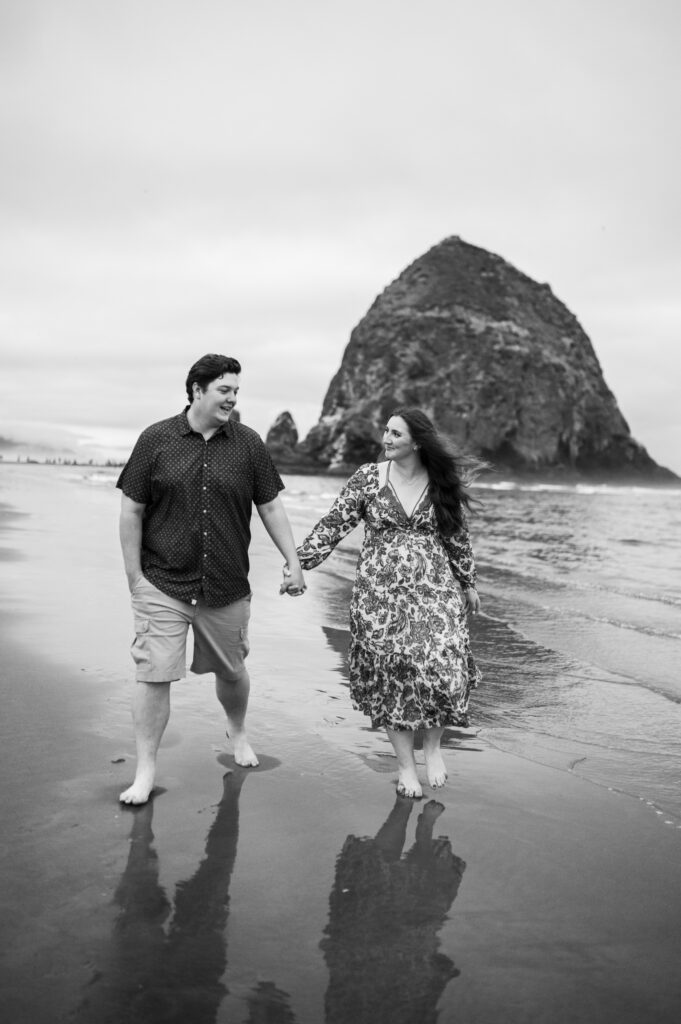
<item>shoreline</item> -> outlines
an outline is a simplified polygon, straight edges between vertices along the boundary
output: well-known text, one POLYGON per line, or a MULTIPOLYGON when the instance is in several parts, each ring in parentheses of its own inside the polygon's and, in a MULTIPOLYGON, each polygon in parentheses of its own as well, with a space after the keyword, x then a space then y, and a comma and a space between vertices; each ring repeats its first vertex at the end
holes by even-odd
MULTIPOLYGON (((603 468, 598 468, 587 471, 561 465, 522 469, 501 465, 476 472, 472 485, 491 486, 501 483, 510 483, 520 487, 532 485, 597 486, 629 487, 638 486, 654 490, 659 489, 667 490, 681 487, 681 477, 666 467, 658 467, 657 471, 648 472, 633 470, 629 472, 603 468)), ((27 455, 16 460, 0 457, 0 466, 47 467, 61 469, 106 470, 118 474, 125 465, 125 461, 105 460, 72 461, 68 459, 33 458, 27 455)), ((281 475, 328 477, 340 480, 346 479, 359 467, 354 465, 333 468, 280 458, 273 452, 273 458, 281 475)))
POLYGON ((484 732, 448 730, 443 753, 450 775, 447 786, 403 807, 395 794, 396 769, 387 740, 352 709, 342 677, 343 630, 329 630, 323 594, 334 581, 311 573, 306 605, 275 594, 280 558, 254 529, 250 733, 262 767, 234 771, 210 677, 194 677, 173 687, 173 714, 161 748, 156 796, 142 809, 121 808, 116 797, 130 780, 135 752, 129 713, 129 610, 115 540, 116 497, 105 490, 85 495, 61 480, 46 494, 39 472, 14 510, 24 514, 0 539, 15 555, 0 591, 3 615, 3 772, 0 805, 11 826, 2 848, 4 980, 2 1002, 5 1020, 100 1022, 143 1019, 150 1024, 176 1015, 245 1024, 258 1012, 298 1024, 380 1021, 371 1001, 384 987, 387 1007, 401 970, 409 979, 414 1021, 438 1010, 440 1023, 638 1024, 642 1019, 671 1024, 678 1017, 681 879, 681 836, 640 803, 569 773, 496 748, 484 732), (425 911, 415 932, 405 926, 404 907, 425 911), (386 860, 378 836, 393 836, 392 859, 386 860), (82 559, 75 562, 68 537, 75 530, 82 559), (372 967, 369 978, 358 969, 357 949, 372 967), (44 587, 49 572, 59 581, 55 590, 44 587), (415 978, 432 980, 428 992, 415 978))

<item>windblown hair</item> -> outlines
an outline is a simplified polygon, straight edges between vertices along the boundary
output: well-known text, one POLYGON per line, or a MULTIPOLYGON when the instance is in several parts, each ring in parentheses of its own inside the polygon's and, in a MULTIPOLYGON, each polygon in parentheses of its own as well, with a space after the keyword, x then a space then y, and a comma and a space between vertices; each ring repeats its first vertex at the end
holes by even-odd
POLYGON ((203 392, 210 382, 226 374, 241 374, 241 364, 234 358, 219 354, 206 354, 193 364, 189 371, 186 381, 186 389, 190 405, 193 400, 192 388, 194 383, 198 384, 203 392))
POLYGON ((414 407, 402 407, 393 411, 391 415, 401 417, 407 425, 413 440, 419 447, 419 454, 429 477, 429 494, 435 513, 437 523, 442 536, 449 537, 459 532, 465 525, 465 510, 471 510, 472 501, 464 482, 463 469, 438 433, 433 423, 423 411, 414 407))

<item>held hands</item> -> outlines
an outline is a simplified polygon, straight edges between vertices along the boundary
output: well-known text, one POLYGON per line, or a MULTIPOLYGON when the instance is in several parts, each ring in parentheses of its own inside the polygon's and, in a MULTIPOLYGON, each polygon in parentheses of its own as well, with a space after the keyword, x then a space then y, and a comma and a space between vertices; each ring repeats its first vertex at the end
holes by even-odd
POLYGON ((479 596, 476 589, 473 587, 468 587, 463 590, 466 606, 467 613, 473 616, 479 612, 481 608, 481 604, 479 596))
POLYGON ((290 596, 301 596, 307 590, 303 577, 302 571, 298 565, 292 571, 285 562, 283 569, 283 579, 279 591, 280 595, 287 594, 290 596))

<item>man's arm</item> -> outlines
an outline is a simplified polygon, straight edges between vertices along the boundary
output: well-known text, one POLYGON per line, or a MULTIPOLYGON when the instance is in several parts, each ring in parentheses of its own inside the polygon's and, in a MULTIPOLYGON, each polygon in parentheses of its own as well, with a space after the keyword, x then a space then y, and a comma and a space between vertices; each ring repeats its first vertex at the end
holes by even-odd
POLYGON ((141 561, 142 531, 143 516, 146 505, 132 500, 123 493, 122 495, 119 525, 119 535, 123 555, 124 565, 130 591, 132 591, 135 584, 142 574, 141 561))
POLYGON ((287 562, 290 575, 286 581, 286 589, 295 594, 301 593, 305 590, 305 585, 297 554, 296 547, 289 521, 281 499, 277 496, 273 501, 256 506, 259 515, 270 537, 287 562))

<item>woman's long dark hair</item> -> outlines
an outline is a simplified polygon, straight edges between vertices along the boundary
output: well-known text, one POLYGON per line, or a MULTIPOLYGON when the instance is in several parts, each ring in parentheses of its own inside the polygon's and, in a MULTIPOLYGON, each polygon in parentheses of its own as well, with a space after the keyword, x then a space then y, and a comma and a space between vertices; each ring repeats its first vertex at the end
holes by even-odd
POLYGON ((414 407, 402 407, 393 411, 392 416, 401 417, 407 425, 414 443, 419 446, 419 454, 429 477, 429 494, 441 535, 447 537, 457 534, 465 525, 465 510, 471 510, 472 501, 464 483, 462 470, 457 461, 437 432, 433 423, 423 411, 414 407))

